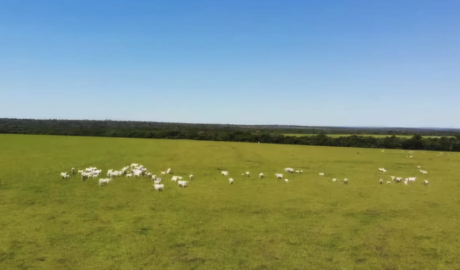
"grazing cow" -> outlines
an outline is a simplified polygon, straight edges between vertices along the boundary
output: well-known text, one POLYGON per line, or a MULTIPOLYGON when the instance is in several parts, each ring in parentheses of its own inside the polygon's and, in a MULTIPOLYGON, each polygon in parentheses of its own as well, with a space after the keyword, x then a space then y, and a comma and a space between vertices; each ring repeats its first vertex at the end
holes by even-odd
POLYGON ((250 172, 246 172, 245 174, 249 177, 250 176, 250 172))
POLYGON ((233 184, 233 178, 229 178, 229 184, 233 184))
POLYGON ((396 180, 395 179, 395 176, 391 176, 392 181, 396 180))
POLYGON ((222 171, 221 174, 225 176, 228 176, 229 172, 228 174, 228 171, 222 171))
POLYGON ((106 185, 113 179, 109 178, 107 179, 99 179, 99 184, 100 186, 105 185, 106 185))
POLYGON ((172 173, 171 168, 168 168, 166 172, 168 174, 172 173))
POLYGON ((264 174, 262 173, 259 174, 259 179, 263 178, 264 176, 264 174))
POLYGON ((335 182, 338 180, 335 178, 333 178, 332 181, 335 182))
POLYGON ((275 174, 275 175, 278 179, 282 179, 283 178, 283 174, 275 174))
POLYGON ((285 182, 289 182, 289 180, 287 179, 285 179, 285 182))
POLYGON ((382 184, 383 182, 382 178, 381 180, 380 178, 379 183, 382 184))
POLYGON ((85 172, 81 174, 82 180, 83 181, 87 180, 89 178, 93 176, 89 173, 85 173, 85 172))
POLYGON ((387 181, 387 184, 391 184, 392 182, 391 181, 387 181))
POLYGON ((178 179, 178 177, 177 176, 173 176, 171 180, 173 181, 177 181, 178 179))
POLYGON ((180 187, 184 187, 184 189, 187 185, 188 187, 188 181, 178 181, 178 186, 180 187))
POLYGON ((319 173, 319 176, 324 176, 324 173, 319 173))
POLYGON ((348 184, 348 179, 346 177, 344 180, 345 185, 346 184, 348 184))
POLYGON ((285 168, 285 170, 284 168, 285 172, 293 173, 294 171, 294 169, 292 168, 285 168))
POLYGON ((127 179, 128 178, 130 178, 134 175, 130 173, 128 174, 126 174, 127 179))
POLYGON ((193 177, 193 176, 192 173, 189 177, 191 181, 193 177))
POLYGON ((153 185, 155 190, 160 191, 160 190, 163 191, 164 189, 164 184, 158 184, 156 183, 153 185))
POLYGON ((424 182, 425 186, 429 184, 428 180, 425 180, 424 182))

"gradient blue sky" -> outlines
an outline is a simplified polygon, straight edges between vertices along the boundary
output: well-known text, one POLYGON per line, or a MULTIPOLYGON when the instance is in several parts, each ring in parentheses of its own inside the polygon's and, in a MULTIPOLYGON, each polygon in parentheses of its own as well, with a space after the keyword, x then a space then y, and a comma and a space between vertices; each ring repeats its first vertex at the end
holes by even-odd
POLYGON ((282 1, 278 0, 230 0, 156 1, 42 0, 38 1, 0 0, 0 117, 29 118, 102 119, 208 123, 321 125, 348 126, 460 127, 460 0, 375 0, 282 1))

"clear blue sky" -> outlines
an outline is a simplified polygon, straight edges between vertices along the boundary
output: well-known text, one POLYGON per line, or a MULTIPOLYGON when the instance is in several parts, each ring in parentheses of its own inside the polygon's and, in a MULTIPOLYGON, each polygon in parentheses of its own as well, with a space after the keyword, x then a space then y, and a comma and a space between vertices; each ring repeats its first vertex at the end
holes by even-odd
POLYGON ((0 117, 30 118, 100 119, 245 124, 285 124, 351 126, 460 127, 460 0, 379 0, 331 0, 327 1, 235 0, 152 1, 46 0, 35 1, 0 0, 0 117))

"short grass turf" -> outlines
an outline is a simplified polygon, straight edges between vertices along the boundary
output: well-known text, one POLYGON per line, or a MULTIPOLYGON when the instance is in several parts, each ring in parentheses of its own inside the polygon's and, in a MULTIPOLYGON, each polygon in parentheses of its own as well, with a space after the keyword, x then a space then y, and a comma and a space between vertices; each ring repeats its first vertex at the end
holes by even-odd
POLYGON ((166 140, 17 135, 0 135, 0 269, 418 269, 460 269, 460 233, 459 153, 412 152, 413 158, 408 158, 408 151, 283 145, 166 140), (107 186, 99 187, 95 178, 84 182, 77 177, 61 181, 59 173, 74 167, 78 169, 95 166, 104 170, 119 169, 131 163, 141 163, 156 175, 170 167, 176 175, 195 175, 188 188, 178 188, 169 176, 163 178, 165 192, 156 192, 147 178, 134 179, 116 178, 107 186), (390 175, 405 177, 417 175, 418 179, 413 185, 396 184, 378 185, 378 179, 390 180, 390 175), (284 175, 291 181, 277 180, 274 175, 286 167, 303 169, 304 173, 284 175), (235 180, 234 185, 229 185, 228 178, 221 175, 219 169, 228 170, 235 180), (418 171, 417 164, 429 172, 424 178, 418 171), (247 171, 253 173, 249 178, 240 175, 247 171), (387 169, 387 174, 377 171, 381 166, 387 169), (427 187, 421 183, 426 179, 431 182, 427 187), (258 180, 260 171, 267 176, 258 180), (343 183, 344 177, 349 179, 348 186, 343 183), (325 172, 325 177, 319 177, 318 172, 325 172))

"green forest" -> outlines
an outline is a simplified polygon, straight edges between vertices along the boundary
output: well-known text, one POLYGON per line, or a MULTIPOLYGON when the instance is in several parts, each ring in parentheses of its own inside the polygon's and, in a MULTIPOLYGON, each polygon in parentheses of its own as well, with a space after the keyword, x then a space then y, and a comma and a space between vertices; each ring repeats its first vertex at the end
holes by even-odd
POLYGON ((75 136, 88 136, 165 139, 180 139, 264 143, 348 147, 377 148, 417 150, 453 151, 460 151, 460 133, 456 130, 416 129, 360 128, 312 127, 288 126, 258 126, 202 124, 120 121, 72 120, 56 120, 12 119, 2 118, 0 122, 0 133, 7 134, 31 134, 75 136), (342 134, 340 133, 353 134, 348 136, 332 137, 326 134, 342 134), (368 136, 371 134, 386 134, 386 137, 368 136), (399 137, 395 135, 413 135, 410 137, 399 137), (282 135, 286 133, 297 134, 296 136, 282 135), (307 136, 299 136, 299 134, 310 134, 307 136), (422 137, 424 136, 441 136, 439 137, 422 137))

